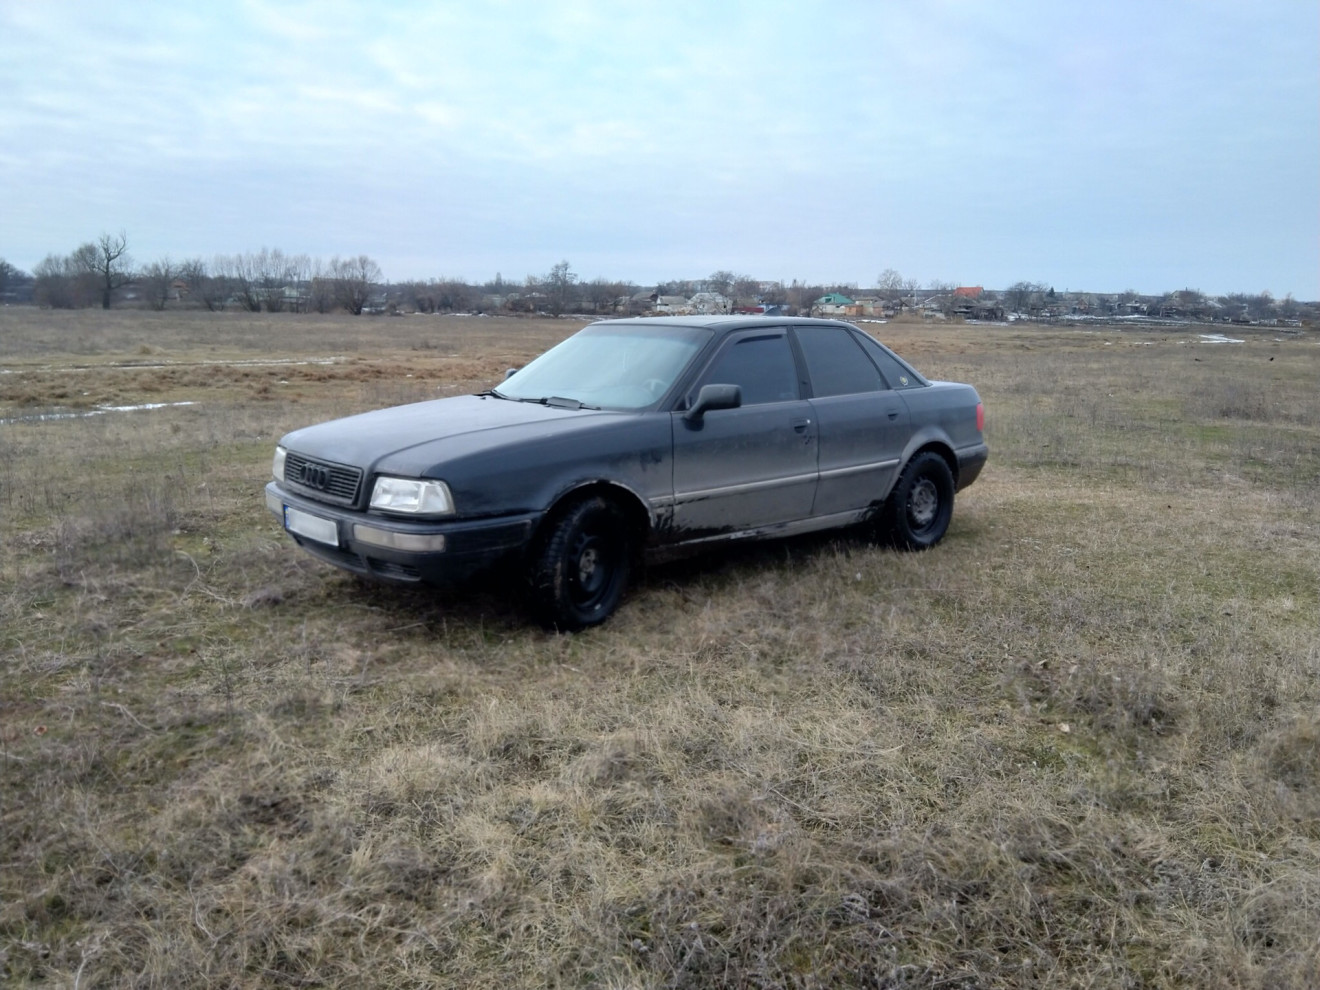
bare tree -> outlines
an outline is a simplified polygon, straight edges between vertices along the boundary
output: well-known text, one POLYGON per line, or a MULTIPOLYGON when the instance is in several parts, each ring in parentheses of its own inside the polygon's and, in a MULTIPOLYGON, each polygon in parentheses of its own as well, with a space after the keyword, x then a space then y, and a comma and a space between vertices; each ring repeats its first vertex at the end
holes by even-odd
POLYGON ((904 304, 904 299, 908 300, 908 305, 915 307, 915 294, 919 286, 916 279, 909 278, 905 279, 897 270, 888 267, 880 275, 877 281, 881 296, 895 310, 901 310, 904 304))
POLYGON ((1006 309, 1011 312, 1034 315, 1040 311, 1044 304, 1044 295, 1047 288, 1044 284, 1024 281, 1014 283, 1004 292, 1003 299, 1006 309))
POLYGON ((1265 290, 1256 295, 1248 298, 1248 313, 1253 320, 1272 320, 1276 314, 1276 304, 1271 292, 1265 290))
POLYGON ((34 268, 34 299, 39 305, 54 308, 79 308, 91 305, 99 293, 99 281, 90 266, 94 260, 95 247, 90 243, 82 246, 70 255, 64 256, 49 254, 34 268))
POLYGON ((141 275, 147 301, 152 309, 160 311, 164 309, 173 291, 173 282, 181 273, 168 256, 149 264, 141 275))
POLYGON ((731 287, 736 277, 732 271, 719 270, 714 272, 704 280, 704 290, 720 294, 726 298, 730 296, 731 287))
POLYGON ((222 280, 209 275, 206 263, 200 258, 191 258, 180 262, 175 276, 187 286, 184 292, 188 298, 198 301, 209 311, 220 311, 224 308, 227 291, 222 280))
POLYGON ((72 309, 75 305, 73 275, 68 258, 49 254, 34 267, 34 299, 39 305, 59 309, 72 309))
POLYGON ((337 257, 331 260, 331 268, 334 274, 337 302, 352 315, 361 315, 375 286, 381 281, 381 271, 377 263, 367 255, 342 260, 337 257))
POLYGON ((284 308, 284 259, 282 251, 277 248, 272 251, 263 246, 261 250, 252 256, 252 270, 255 293, 267 312, 281 312, 284 308))
POLYGON ((730 284, 728 294, 732 307, 756 305, 761 299, 761 288, 760 281, 748 275, 735 275, 730 284))
POLYGON ((591 305, 592 311, 597 314, 612 314, 621 309, 626 309, 628 299, 634 290, 632 286, 627 283, 598 278, 581 284, 583 301, 591 305))
POLYGON ((17 274, 17 270, 8 262, 4 258, 0 257, 0 299, 4 296, 8 289, 9 282, 13 276, 17 274))
POLYGON ((302 283, 310 263, 305 255, 293 256, 286 255, 280 248, 270 249, 263 247, 260 252, 249 256, 249 268, 253 289, 253 294, 268 312, 280 312, 290 308, 296 311, 303 308, 302 283))
POLYGON ((336 287, 333 266, 319 258, 315 258, 309 265, 306 307, 308 311, 323 314, 328 313, 336 307, 336 287))
POLYGON ((410 301, 416 313, 431 314, 437 311, 440 292, 438 284, 434 279, 430 281, 415 281, 405 284, 405 298, 410 301))
POLYGON ((768 306, 776 306, 783 307, 788 304, 788 294, 782 282, 775 281, 759 287, 759 297, 762 303, 768 306))
POLYGON ((404 303, 412 306, 418 313, 441 313, 471 310, 480 292, 460 279, 442 278, 408 283, 401 286, 400 297, 404 303))
POLYGON ((74 254, 77 264, 96 277, 101 295, 102 308, 107 310, 111 308, 113 293, 133 280, 130 257, 127 252, 127 235, 121 231, 118 235, 102 234, 96 242, 81 246, 74 254))
POLYGON ((1221 305, 1224 314, 1231 320, 1238 322, 1249 321, 1249 313, 1250 297, 1243 293, 1231 293, 1217 297, 1216 301, 1221 305))
POLYGON ((224 278, 228 283, 230 294, 241 308, 249 312, 259 312, 261 308, 260 287, 255 255, 242 253, 229 256, 221 255, 216 257, 214 266, 216 273, 224 278))
POLYGON ((574 302, 576 284, 579 277, 571 270, 569 261, 565 260, 553 266, 550 272, 542 281, 540 287, 546 294, 550 312, 558 317, 574 302))
POLYGON ((902 297, 905 285, 904 277, 896 270, 888 267, 878 276, 877 285, 883 298, 893 302, 898 302, 902 297))
POLYGON ((185 271, 182 277, 188 282, 190 293, 202 303, 208 311, 218 312, 224 310, 228 304, 233 291, 226 260, 223 256, 216 256, 209 268, 200 258, 192 259, 185 263, 185 271))
POLYGON ((472 309, 476 298, 476 293, 466 282, 460 279, 442 279, 434 284, 438 290, 437 311, 452 312, 468 311, 472 309))
POLYGON ((309 295, 311 274, 317 262, 305 254, 287 255, 286 273, 290 291, 286 296, 286 303, 296 312, 307 312, 309 308, 309 295))

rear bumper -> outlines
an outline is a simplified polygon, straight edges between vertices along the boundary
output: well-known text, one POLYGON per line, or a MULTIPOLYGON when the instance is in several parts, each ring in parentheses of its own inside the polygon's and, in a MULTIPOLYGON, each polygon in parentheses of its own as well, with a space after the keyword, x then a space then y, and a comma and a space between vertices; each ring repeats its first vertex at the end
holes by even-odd
POLYGON ((957 451, 958 467, 956 483, 956 488, 960 491, 973 483, 979 475, 988 458, 988 446, 982 443, 973 447, 963 448, 957 451))
POLYGON ((523 554, 541 514, 535 513, 471 521, 415 521, 353 511, 309 500, 284 490, 274 481, 265 485, 265 504, 291 538, 310 553, 341 568, 366 577, 394 583, 453 584, 523 554), (315 538, 289 530, 289 510, 312 517, 323 537, 315 538), (429 549, 405 549, 381 544, 395 542, 429 549))

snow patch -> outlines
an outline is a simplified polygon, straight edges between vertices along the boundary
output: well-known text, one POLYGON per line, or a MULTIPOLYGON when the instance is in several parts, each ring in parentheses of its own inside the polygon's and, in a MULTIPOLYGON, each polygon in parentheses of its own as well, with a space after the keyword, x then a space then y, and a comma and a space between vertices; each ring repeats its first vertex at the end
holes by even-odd
POLYGON ((130 412, 175 407, 193 406, 199 403, 193 401, 181 401, 166 403, 154 403, 120 406, 100 406, 90 410, 57 410, 14 417, 0 420, 0 425, 44 422, 62 420, 88 418, 118 412, 130 412))

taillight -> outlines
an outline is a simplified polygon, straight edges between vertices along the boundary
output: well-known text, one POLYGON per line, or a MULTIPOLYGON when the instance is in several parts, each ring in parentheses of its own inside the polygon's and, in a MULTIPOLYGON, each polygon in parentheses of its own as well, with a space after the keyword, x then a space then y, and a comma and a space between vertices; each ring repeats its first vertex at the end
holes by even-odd
POLYGON ((976 427, 978 432, 983 432, 984 428, 985 416, 984 405, 982 402, 978 402, 976 409, 976 427))

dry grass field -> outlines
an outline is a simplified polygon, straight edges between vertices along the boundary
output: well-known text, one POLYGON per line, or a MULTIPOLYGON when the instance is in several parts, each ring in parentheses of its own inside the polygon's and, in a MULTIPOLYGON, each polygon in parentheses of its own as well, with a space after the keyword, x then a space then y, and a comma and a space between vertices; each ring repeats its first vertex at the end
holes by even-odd
POLYGON ((367 585, 311 559, 280 532, 261 500, 274 440, 287 429, 371 407, 479 389, 580 325, 572 321, 0 310, 0 981, 18 987, 1094 987, 1299 988, 1320 986, 1320 333, 1247 329, 1242 343, 1206 343, 1198 329, 870 326, 929 376, 972 381, 986 400, 990 465, 959 501, 948 538, 928 554, 896 554, 855 534, 764 545, 649 568, 607 625, 572 637, 543 633, 492 588, 443 595, 367 585))

